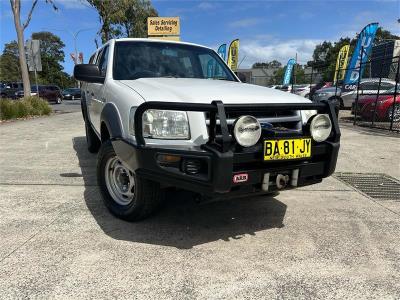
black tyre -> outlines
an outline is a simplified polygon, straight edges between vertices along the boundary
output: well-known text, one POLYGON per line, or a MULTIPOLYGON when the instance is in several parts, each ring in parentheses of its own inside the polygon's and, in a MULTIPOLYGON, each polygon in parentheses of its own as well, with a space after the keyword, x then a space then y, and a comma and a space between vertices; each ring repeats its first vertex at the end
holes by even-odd
POLYGON ((94 131, 89 122, 86 118, 85 120, 85 124, 86 138, 88 150, 91 153, 96 153, 98 152, 101 145, 101 141, 100 140, 94 131))
POLYGON ((102 144, 98 155, 97 166, 97 178, 101 193, 105 204, 112 214, 119 218, 129 221, 137 221, 145 218, 154 212, 160 205, 163 198, 163 194, 158 183, 153 182, 139 177, 132 171, 122 164, 115 152, 110 141, 107 141, 102 144))

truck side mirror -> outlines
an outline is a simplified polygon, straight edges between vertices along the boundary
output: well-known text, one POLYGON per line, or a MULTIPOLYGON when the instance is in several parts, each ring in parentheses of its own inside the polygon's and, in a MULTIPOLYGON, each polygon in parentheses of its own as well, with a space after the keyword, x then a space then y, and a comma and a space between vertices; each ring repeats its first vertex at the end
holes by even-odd
POLYGON ((101 73, 97 65, 93 64, 79 64, 74 67, 74 76, 76 80, 81 81, 92 83, 104 83, 105 78, 101 73))

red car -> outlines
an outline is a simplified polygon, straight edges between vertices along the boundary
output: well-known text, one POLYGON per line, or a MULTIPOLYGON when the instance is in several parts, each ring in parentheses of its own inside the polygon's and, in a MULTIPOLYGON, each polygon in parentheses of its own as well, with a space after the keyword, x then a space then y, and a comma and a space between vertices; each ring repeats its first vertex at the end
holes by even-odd
MULTIPOLYGON (((384 94, 378 96, 378 101, 376 101, 376 95, 363 96, 359 98, 357 108, 357 114, 363 119, 368 120, 372 120, 373 115, 375 111, 375 121, 391 121, 393 113, 393 122, 400 122, 400 88, 398 85, 397 90, 396 100, 394 96, 395 88, 385 91, 384 94), (393 110, 393 104, 394 106, 394 113, 393 110), (376 108, 374 107, 376 102, 376 108)), ((354 102, 353 104, 353 113, 354 111, 354 102)))

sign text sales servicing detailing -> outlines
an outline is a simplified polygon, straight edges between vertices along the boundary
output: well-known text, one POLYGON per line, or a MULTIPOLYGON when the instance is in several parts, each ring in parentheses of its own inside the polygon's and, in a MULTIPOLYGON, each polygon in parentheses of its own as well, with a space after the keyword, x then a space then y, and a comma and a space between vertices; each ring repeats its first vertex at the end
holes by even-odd
POLYGON ((180 22, 179 17, 149 17, 147 21, 148 23, 148 36, 169 35, 180 35, 180 22))

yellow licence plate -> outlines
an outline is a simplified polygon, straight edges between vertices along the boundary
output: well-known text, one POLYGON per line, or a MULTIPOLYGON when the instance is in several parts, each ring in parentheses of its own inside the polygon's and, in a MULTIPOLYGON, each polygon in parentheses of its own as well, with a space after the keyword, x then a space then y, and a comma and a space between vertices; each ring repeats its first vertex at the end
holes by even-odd
POLYGON ((298 138, 294 139, 267 140, 264 141, 264 161, 279 160, 285 160, 306 158, 311 157, 311 138, 298 138))

